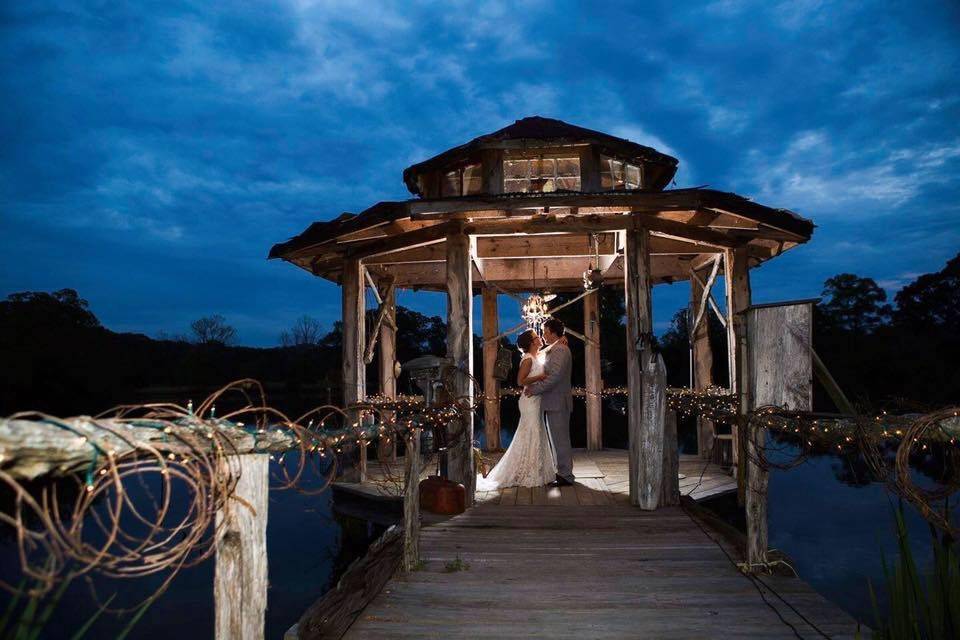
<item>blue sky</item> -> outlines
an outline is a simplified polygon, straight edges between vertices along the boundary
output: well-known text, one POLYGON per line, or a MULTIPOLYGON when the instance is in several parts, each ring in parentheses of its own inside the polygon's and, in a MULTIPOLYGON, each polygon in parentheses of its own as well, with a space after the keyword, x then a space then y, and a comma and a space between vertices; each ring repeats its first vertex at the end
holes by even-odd
MULTIPOLYGON (((949 2, 718 1, 707 3, 444 2, 394 5, 372 2, 164 3, 5 3, 0 10, 0 236, 3 244, 0 295, 23 290, 77 289, 106 326, 119 331, 182 333, 196 316, 219 312, 236 326, 243 344, 271 345, 300 314, 314 315, 330 326, 339 315, 339 289, 285 263, 265 261, 268 248, 317 220, 407 196, 400 174, 407 165, 532 114, 554 117, 645 143, 680 158, 677 186, 708 185, 795 210, 818 224, 813 241, 753 271, 755 302, 817 296, 826 277, 845 270, 874 278, 891 291, 920 273, 937 270, 960 249, 960 4, 949 2)), ((654 306, 659 331, 689 295, 686 283, 656 288, 654 306)), ((440 295, 405 293, 400 302, 429 314, 444 312, 440 295)))

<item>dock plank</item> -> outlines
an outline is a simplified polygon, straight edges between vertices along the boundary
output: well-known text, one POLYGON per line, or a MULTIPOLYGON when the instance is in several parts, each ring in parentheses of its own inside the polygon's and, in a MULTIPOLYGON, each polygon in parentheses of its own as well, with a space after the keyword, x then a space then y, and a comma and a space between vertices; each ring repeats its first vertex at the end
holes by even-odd
POLYGON ((395 576, 352 625, 345 638, 470 638, 485 637, 668 638, 795 638, 794 632, 779 616, 796 626, 802 637, 817 637, 817 633, 769 590, 775 591, 832 638, 854 638, 856 622, 797 578, 766 577, 761 589, 770 605, 766 604, 753 583, 743 577, 718 546, 682 509, 673 506, 648 513, 617 501, 600 478, 586 478, 573 487, 529 491, 530 504, 519 504, 523 492, 502 490, 500 504, 481 504, 450 520, 423 527, 421 538, 423 570, 395 576), (470 565, 468 570, 449 572, 447 563, 458 557, 470 565), (606 498, 602 504, 583 504, 606 498))

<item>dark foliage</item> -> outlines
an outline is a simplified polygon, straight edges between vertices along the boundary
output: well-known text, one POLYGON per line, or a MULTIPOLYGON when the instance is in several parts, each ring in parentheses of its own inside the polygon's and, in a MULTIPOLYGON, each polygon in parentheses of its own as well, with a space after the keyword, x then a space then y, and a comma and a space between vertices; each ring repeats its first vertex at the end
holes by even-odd
MULTIPOLYGON (((324 335, 314 319, 302 318, 287 331, 286 347, 266 348, 229 346, 232 329, 221 316, 210 316, 195 339, 154 339, 138 334, 115 333, 104 328, 76 291, 66 289, 52 293, 36 292, 14 293, 0 303, 0 354, 5 365, 0 371, 0 414, 31 408, 59 414, 95 413, 119 403, 201 397, 226 381, 248 376, 266 382, 272 401, 291 412, 340 398, 341 327, 339 321, 324 335)), ((898 292, 894 311, 887 305, 885 292, 871 279, 843 273, 825 282, 824 301, 815 310, 815 348, 848 396, 865 411, 906 406, 903 399, 933 407, 960 399, 960 313, 960 255, 939 272, 922 276, 898 292)), ((626 384, 626 342, 622 292, 609 287, 600 291, 603 379, 608 387, 626 384)), ((442 319, 397 307, 397 359, 402 363, 427 353, 445 353, 446 326, 442 319)), ((690 375, 686 309, 680 309, 658 344, 666 361, 670 385, 685 386, 690 375)), ((710 339, 714 354, 714 382, 719 385, 727 384, 725 331, 713 314, 707 313, 710 339)), ((557 313, 557 317, 573 330, 583 332, 582 304, 576 303, 557 313)), ((574 384, 583 384, 583 350, 579 340, 572 339, 574 384)), ((379 390, 379 368, 375 359, 367 370, 368 392, 379 390)), ((481 340, 475 339, 476 375, 482 377, 481 340)), ((818 390, 815 400, 818 409, 833 410, 831 402, 818 390)), ((555 308, 573 296, 565 293, 552 303, 555 308)), ((519 360, 519 353, 506 338, 503 343, 519 360)), ((400 390, 412 391, 401 375, 400 390)), ((371 310, 367 322, 372 326, 375 315, 371 310)))

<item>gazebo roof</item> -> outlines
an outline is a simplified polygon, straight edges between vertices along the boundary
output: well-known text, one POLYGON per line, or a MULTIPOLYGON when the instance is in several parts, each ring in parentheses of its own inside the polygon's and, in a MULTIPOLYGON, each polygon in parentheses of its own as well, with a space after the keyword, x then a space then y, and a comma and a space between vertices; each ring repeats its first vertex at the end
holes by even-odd
POLYGON ((618 191, 595 193, 564 192, 484 195, 378 203, 358 215, 345 213, 333 220, 311 224, 303 233, 273 247, 269 258, 281 258, 324 278, 339 280, 343 258, 362 257, 372 271, 394 278, 398 286, 442 290, 446 235, 454 226, 478 237, 475 280, 495 282, 503 288, 530 289, 549 280, 557 290, 578 288, 582 272, 599 258, 600 266, 613 281, 622 274, 622 247, 616 231, 642 226, 652 231, 651 251, 654 283, 688 279, 691 272, 728 248, 747 246, 754 266, 810 239, 815 224, 791 211, 768 207, 732 193, 698 188, 664 191, 618 191))
POLYGON ((419 175, 464 161, 484 149, 534 148, 552 146, 593 145, 610 154, 643 164, 650 182, 647 188, 657 190, 665 188, 675 175, 679 160, 654 149, 625 139, 564 122, 560 120, 538 116, 531 116, 516 121, 512 124, 496 131, 481 136, 407 168, 403 173, 403 179, 411 193, 418 196, 423 195, 417 179, 419 175))
POLYGON ((582 288, 585 269, 600 269, 608 283, 622 286, 626 231, 644 229, 649 232, 650 275, 653 283, 692 279, 700 268, 721 263, 718 257, 733 249, 746 248, 747 266, 754 266, 810 239, 814 223, 788 210, 761 205, 739 195, 705 188, 662 190, 676 172, 678 161, 647 146, 553 119, 531 116, 405 169, 404 182, 419 198, 378 203, 357 215, 345 213, 330 221, 315 222, 300 234, 272 248, 268 257, 283 259, 326 279, 341 281, 344 259, 360 259, 371 277, 391 280, 399 287, 444 290, 448 237, 471 236, 473 281, 506 289, 533 290, 547 286, 556 291, 582 288))

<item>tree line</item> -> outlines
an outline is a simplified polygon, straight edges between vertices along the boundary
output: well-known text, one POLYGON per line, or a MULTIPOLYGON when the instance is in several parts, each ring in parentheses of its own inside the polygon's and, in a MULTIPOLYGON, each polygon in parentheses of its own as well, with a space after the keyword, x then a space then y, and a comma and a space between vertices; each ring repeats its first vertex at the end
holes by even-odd
MULTIPOLYGON (((0 415, 31 408, 61 415, 98 412, 116 404, 158 400, 184 402, 184 394, 209 392, 228 381, 248 377, 267 382, 271 402, 292 413, 340 397, 341 325, 336 321, 328 331, 316 318, 301 317, 279 335, 279 347, 257 348, 236 345, 238 333, 223 316, 215 314, 195 320, 182 335, 162 335, 155 339, 141 334, 113 332, 103 326, 76 290, 64 289, 56 292, 16 292, 0 302, 0 348, 5 366, 0 367, 0 415)), ((920 276, 896 292, 891 303, 885 290, 871 278, 844 273, 825 281, 821 302, 814 307, 814 347, 846 393, 864 411, 943 405, 960 397, 960 260, 960 253, 940 271, 920 276)), ((626 384, 626 353, 623 292, 604 287, 600 292, 603 378, 607 386, 626 384)), ((446 329, 443 319, 397 306, 397 358, 401 363, 423 354, 444 354, 446 329)), ((686 386, 689 377, 688 311, 682 308, 675 315, 670 328, 658 339, 672 386, 686 386)), ((714 353, 714 382, 722 386, 727 383, 725 331, 713 315, 709 314, 709 336, 714 353)), ((582 312, 576 303, 557 315, 570 326, 582 330, 582 312)), ((574 384, 583 384, 583 351, 574 342, 574 384)), ((379 389, 377 361, 367 371, 368 388, 379 389)), ((820 389, 814 389, 817 409, 834 409, 820 389)), ((480 339, 474 339, 478 379, 482 363, 480 339)), ((554 302, 555 307, 572 296, 568 294, 554 302)))

